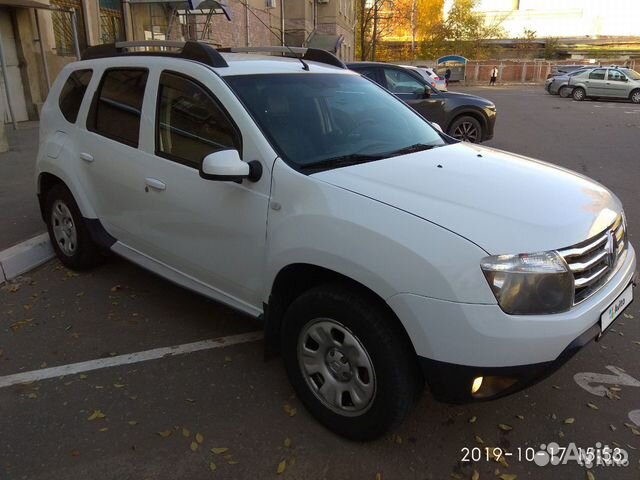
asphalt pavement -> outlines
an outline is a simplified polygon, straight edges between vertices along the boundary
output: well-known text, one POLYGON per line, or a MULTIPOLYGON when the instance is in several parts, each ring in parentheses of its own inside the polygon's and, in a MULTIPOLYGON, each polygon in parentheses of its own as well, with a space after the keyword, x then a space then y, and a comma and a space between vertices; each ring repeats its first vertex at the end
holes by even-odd
MULTIPOLYGON (((0 289, 0 479, 245 479, 281 478, 302 479, 500 479, 504 480, 589 479, 586 468, 573 460, 564 465, 540 466, 530 459, 534 452, 548 452, 548 446, 594 448, 606 444, 628 452, 629 467, 591 467, 593 479, 640 479, 640 303, 633 303, 600 342, 590 344, 558 372, 532 388, 501 400, 462 406, 439 404, 426 391, 413 413, 398 430, 374 442, 360 443, 345 440, 320 427, 298 402, 288 382, 280 358, 264 362, 262 340, 235 343, 228 340, 260 330, 252 320, 224 306, 184 290, 121 259, 115 258, 92 272, 77 274, 52 261, 0 289), (215 347, 158 358, 153 349, 222 338, 215 347), (44 379, 3 386, 12 376, 34 372, 44 379), (78 364, 62 376, 42 373, 78 364), (504 453, 500 462, 486 454, 504 453)), ((578 102, 551 97, 540 88, 495 86, 462 89, 494 100, 499 111, 495 137, 488 145, 539 158, 588 174, 615 191, 625 204, 632 243, 640 227, 637 187, 640 173, 636 158, 640 145, 640 106, 614 102, 578 102)))

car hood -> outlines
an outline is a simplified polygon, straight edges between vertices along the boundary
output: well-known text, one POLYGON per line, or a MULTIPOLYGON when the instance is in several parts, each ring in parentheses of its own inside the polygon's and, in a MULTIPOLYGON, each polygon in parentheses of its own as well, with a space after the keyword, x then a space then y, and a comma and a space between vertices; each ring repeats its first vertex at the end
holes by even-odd
POLYGON ((464 93, 447 91, 439 91, 443 98, 456 99, 466 103, 474 103, 481 106, 495 106, 494 103, 487 99, 474 95, 464 93))
POLYGON ((368 163, 315 173, 314 178, 389 205, 441 226, 473 242, 491 254, 521 253, 557 249, 573 245, 593 236, 608 227, 622 211, 621 203, 608 189, 586 177, 553 165, 494 149, 459 143, 430 150, 368 163))

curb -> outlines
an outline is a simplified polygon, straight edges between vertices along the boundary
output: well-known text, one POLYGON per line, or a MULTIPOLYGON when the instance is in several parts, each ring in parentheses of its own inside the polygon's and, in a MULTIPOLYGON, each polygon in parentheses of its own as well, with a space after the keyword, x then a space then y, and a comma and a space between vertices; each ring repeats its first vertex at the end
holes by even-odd
POLYGON ((0 284, 10 280, 44 263, 54 257, 54 252, 47 233, 39 235, 0 252, 0 284))

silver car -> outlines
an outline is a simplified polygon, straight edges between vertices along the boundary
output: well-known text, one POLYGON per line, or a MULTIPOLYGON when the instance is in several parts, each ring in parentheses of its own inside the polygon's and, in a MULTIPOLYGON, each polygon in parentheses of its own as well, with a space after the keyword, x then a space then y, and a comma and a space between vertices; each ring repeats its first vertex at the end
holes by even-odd
POLYGON ((406 65, 400 65, 405 68, 411 69, 419 73, 431 86, 437 90, 447 92, 448 88, 445 80, 437 75, 433 69, 426 67, 421 67, 406 65))
POLYGON ((626 68, 616 67, 601 67, 586 71, 571 77, 568 82, 568 87, 572 89, 572 96, 574 100, 580 101, 586 98, 622 98, 631 100, 633 103, 640 104, 640 74, 634 70, 626 68))
POLYGON ((571 89, 568 84, 570 78, 585 72, 587 70, 591 70, 596 67, 586 67, 566 73, 562 73, 547 79, 545 83, 545 88, 550 95, 559 95, 564 98, 566 98, 571 95, 571 89))

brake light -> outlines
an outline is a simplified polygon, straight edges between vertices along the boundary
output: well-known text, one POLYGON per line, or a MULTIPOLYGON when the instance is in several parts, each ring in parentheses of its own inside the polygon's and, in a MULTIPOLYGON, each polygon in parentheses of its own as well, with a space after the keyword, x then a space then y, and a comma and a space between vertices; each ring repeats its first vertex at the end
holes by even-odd
POLYGON ((439 80, 441 79, 437 76, 435 76, 434 78, 435 80, 439 80))

